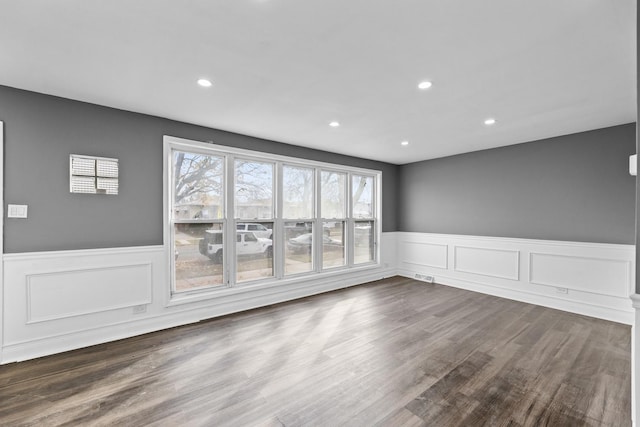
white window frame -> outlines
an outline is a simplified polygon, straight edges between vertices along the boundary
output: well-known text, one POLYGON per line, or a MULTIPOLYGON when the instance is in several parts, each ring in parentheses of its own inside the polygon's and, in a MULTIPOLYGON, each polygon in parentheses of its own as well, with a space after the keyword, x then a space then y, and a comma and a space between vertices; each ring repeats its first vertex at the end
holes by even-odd
POLYGON ((312 246, 312 267, 310 271, 306 272, 286 274, 284 262, 286 262, 286 245, 284 224, 288 222, 309 222, 313 224, 314 239, 318 224, 318 211, 319 211, 317 195, 319 191, 317 168, 309 163, 298 163, 295 158, 288 158, 278 164, 278 180, 279 184, 277 193, 279 202, 277 211, 278 233, 276 236, 274 227, 274 241, 277 237, 277 250, 283 262, 277 265, 282 268, 280 277, 288 279, 320 272, 320 266, 316 261, 317 255, 312 246), (284 167, 311 169, 312 175, 312 216, 309 218, 284 218, 284 199, 283 195, 284 191, 284 167))
MULTIPOLYGON (((164 207, 163 214, 165 254, 168 266, 167 306, 214 297, 248 287, 272 285, 285 285, 307 277, 339 275, 349 271, 372 269, 380 266, 381 212, 381 171, 341 165, 224 146, 165 135, 163 139, 163 193, 164 207), (224 175, 224 212, 222 220, 213 220, 208 222, 223 222, 224 240, 223 285, 200 288, 192 291, 174 292, 175 268, 173 229, 173 158, 172 154, 174 150, 218 156, 225 158, 224 175), (309 168, 314 171, 314 198, 313 217, 304 221, 314 223, 314 257, 312 271, 284 275, 285 249, 284 222, 297 221, 293 218, 283 218, 283 190, 282 173, 284 165, 294 167, 309 168), (345 266, 322 269, 322 244, 323 222, 321 207, 321 171, 332 171, 346 174, 346 200, 344 224, 345 266), (252 220, 235 218, 235 159, 273 163, 273 218, 252 220), (237 266, 235 236, 238 221, 243 222, 273 222, 273 276, 265 279, 236 283, 237 266), (354 264, 353 229, 354 222, 362 219, 352 217, 352 175, 372 177, 374 182, 373 199, 374 247, 374 261, 366 263, 354 264)), ((199 220, 195 222, 207 222, 199 220)))
POLYGON ((351 179, 351 173, 333 165, 329 167, 318 168, 316 172, 318 185, 317 198, 318 209, 317 216, 319 229, 313 238, 323 239, 324 227, 324 222, 341 222, 343 225, 343 244, 344 248, 343 257, 344 265, 329 267, 324 267, 324 259, 323 261, 324 249, 322 243, 320 245, 321 249, 318 254, 319 265, 322 271, 334 271, 348 268, 351 266, 350 259, 350 253, 351 241, 348 235, 351 197, 350 192, 351 187, 349 183, 351 179), (344 188, 345 196, 343 214, 345 216, 333 218, 325 217, 322 211, 322 172, 336 173, 345 175, 345 181, 344 188))
POLYGON ((355 263, 355 246, 356 242, 355 233, 355 223, 360 222, 373 222, 374 226, 372 231, 374 234, 374 246, 378 240, 378 232, 380 220, 377 213, 378 212, 379 200, 378 192, 379 180, 374 175, 363 173, 352 173, 349 178, 348 188, 349 194, 348 231, 351 240, 354 244, 348 246, 351 251, 349 264, 357 266, 372 264, 379 260, 379 254, 376 254, 374 249, 374 260, 361 263, 355 263), (364 177, 371 177, 373 182, 372 199, 371 217, 355 217, 353 213, 355 205, 353 198, 353 175, 364 177))
MULTIPOLYGON (((233 229, 233 252, 229 252, 233 257, 233 263, 226 264, 228 271, 229 280, 226 286, 237 288, 262 282, 270 282, 279 276, 277 274, 275 253, 272 261, 273 275, 269 277, 262 279, 248 281, 238 282, 237 278, 238 274, 237 265, 236 240, 237 224, 252 222, 258 223, 269 222, 273 224, 272 230, 275 234, 275 223, 277 215, 277 202, 278 182, 277 178, 279 166, 277 162, 266 157, 263 157, 261 153, 244 150, 232 150, 235 151, 243 151, 251 154, 243 154, 239 152, 229 152, 228 159, 228 165, 230 169, 229 177, 232 175, 232 185, 226 185, 225 190, 231 191, 231 196, 230 200, 232 205, 227 213, 231 215, 228 219, 233 229), (273 165, 272 176, 272 193, 271 218, 241 218, 236 215, 235 192, 236 182, 236 161, 242 161, 262 163, 270 163, 273 165)), ((228 151, 229 147, 216 146, 228 151)), ((272 240, 272 249, 276 246, 272 240)))

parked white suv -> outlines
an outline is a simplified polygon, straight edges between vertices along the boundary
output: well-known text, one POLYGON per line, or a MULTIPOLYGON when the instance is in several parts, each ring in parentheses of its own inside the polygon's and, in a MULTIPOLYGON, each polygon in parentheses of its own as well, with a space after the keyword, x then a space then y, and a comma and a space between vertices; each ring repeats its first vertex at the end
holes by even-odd
MULTIPOLYGON (((254 232, 242 231, 236 232, 236 255, 242 256, 262 255, 268 257, 273 257, 272 240, 256 236, 254 232)), ((223 235, 221 230, 206 230, 204 238, 199 241, 199 252, 203 255, 207 256, 217 263, 222 263, 223 259, 223 235)))
POLYGON ((257 237, 262 238, 272 239, 272 230, 259 223, 237 223, 236 227, 237 231, 246 231, 253 232, 257 237))

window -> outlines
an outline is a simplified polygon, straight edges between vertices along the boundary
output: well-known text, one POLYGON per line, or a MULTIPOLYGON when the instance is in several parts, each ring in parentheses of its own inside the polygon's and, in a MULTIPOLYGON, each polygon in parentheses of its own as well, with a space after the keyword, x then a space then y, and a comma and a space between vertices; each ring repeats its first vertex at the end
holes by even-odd
POLYGON ((352 186, 353 218, 373 218, 374 214, 373 207, 373 186, 374 178, 371 176, 366 176, 352 175, 352 186))
POLYGON ((267 163, 250 160, 235 160, 235 213, 236 218, 247 219, 268 219, 273 218, 274 214, 273 209, 273 173, 274 165, 271 163, 267 163))
POLYGON ((345 238, 346 209, 347 189, 347 174, 342 172, 328 171, 323 170, 321 173, 321 215, 323 219, 322 262, 323 268, 332 268, 346 265, 345 238))
POLYGON ((174 293, 218 286, 224 283, 222 260, 224 229, 224 156, 175 150, 171 152, 172 168, 172 180, 171 195, 172 203, 171 230, 174 260, 173 265, 174 279, 172 289, 174 293))
POLYGON ((327 218, 344 218, 346 215, 345 203, 346 195, 346 174, 337 172, 322 171, 321 175, 322 179, 321 203, 322 217, 327 218))
POLYGON ((294 222, 288 221, 284 223, 284 236, 286 244, 285 257, 285 267, 284 271, 285 275, 289 275, 309 272, 314 270, 314 254, 315 250, 313 245, 314 223, 310 221, 304 222, 294 222))
POLYGON ((285 220, 284 224, 283 235, 285 243, 284 275, 292 275, 314 271, 316 265, 314 261, 315 251, 313 243, 314 225, 313 219, 315 214, 314 201, 314 169, 312 168, 290 165, 282 165, 282 185, 283 211, 282 215, 285 220))
POLYGON ((235 159, 235 166, 234 183, 236 230, 237 235, 236 256, 236 282, 239 283, 274 277, 273 243, 272 236, 274 216, 274 163, 248 159, 235 159), (245 222, 249 220, 267 222, 245 222))
POLYGON ((352 214, 353 220, 354 260, 354 264, 361 264, 373 262, 375 259, 375 242, 374 238, 375 222, 374 207, 373 203, 374 197, 374 177, 353 174, 352 177, 352 214))
POLYGON ((288 278, 318 273, 332 274, 351 268, 368 268, 377 266, 380 212, 378 192, 381 172, 346 167, 165 137, 167 209, 167 247, 171 257, 171 293, 176 296, 251 284, 270 283, 288 278))
POLYGON ((298 166, 283 165, 283 218, 294 218, 309 219, 314 216, 314 170, 310 168, 296 167, 298 166))

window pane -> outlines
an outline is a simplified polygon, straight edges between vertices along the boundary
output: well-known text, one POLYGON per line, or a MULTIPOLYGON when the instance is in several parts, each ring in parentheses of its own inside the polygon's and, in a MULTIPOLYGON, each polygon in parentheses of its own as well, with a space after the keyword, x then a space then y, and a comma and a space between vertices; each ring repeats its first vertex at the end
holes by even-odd
POLYGON ((354 224, 354 242, 355 246, 354 257, 354 264, 358 264, 371 262, 375 260, 374 241, 374 221, 356 221, 354 224))
POLYGON ((334 172, 322 171, 321 176, 321 214, 323 218, 342 218, 346 217, 345 200, 346 178, 346 174, 334 172))
POLYGON ((314 213, 313 204, 313 169, 303 168, 288 166, 283 166, 283 218, 298 218, 305 219, 312 218, 314 213))
POLYGON ((285 253, 285 274, 288 275, 312 271, 313 267, 313 222, 284 222, 286 248, 285 253))
POLYGON ((271 239, 273 223, 238 223, 236 229, 237 282, 242 282, 266 278, 274 276, 273 261, 273 244, 271 239), (250 228, 260 228, 260 230, 250 231, 250 228))
POLYGON ((180 292, 223 284, 222 249, 223 240, 222 223, 208 224, 196 223, 198 224, 174 224, 175 291, 180 292))
POLYGON ((272 223, 266 223, 244 222, 238 222, 236 225, 236 229, 238 232, 243 231, 248 231, 257 237, 272 239, 272 223))
POLYGON ((352 179, 353 215, 354 218, 373 218, 373 177, 353 175, 352 179))
POLYGON ((173 152, 174 197, 173 212, 175 219, 221 219, 223 215, 223 157, 177 151, 173 152))
POLYGON ((273 164, 247 160, 236 160, 235 165, 235 212, 236 218, 251 219, 268 219, 273 218, 273 164))
POLYGON ((344 236, 345 227, 342 221, 331 222, 323 222, 323 243, 322 264, 323 268, 328 268, 341 266, 345 265, 344 236))

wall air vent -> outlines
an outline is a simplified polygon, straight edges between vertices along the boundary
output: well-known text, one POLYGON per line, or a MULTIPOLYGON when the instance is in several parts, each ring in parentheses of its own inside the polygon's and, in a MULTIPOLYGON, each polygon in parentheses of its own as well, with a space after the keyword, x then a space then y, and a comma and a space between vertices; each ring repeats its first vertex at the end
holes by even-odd
POLYGON ((424 281, 428 283, 434 283, 435 278, 433 277, 435 276, 419 274, 415 274, 415 278, 418 280, 420 280, 424 281))
POLYGON ((100 194, 117 195, 119 183, 118 181, 119 169, 119 163, 118 159, 89 156, 70 154, 70 193, 93 194, 100 194))

